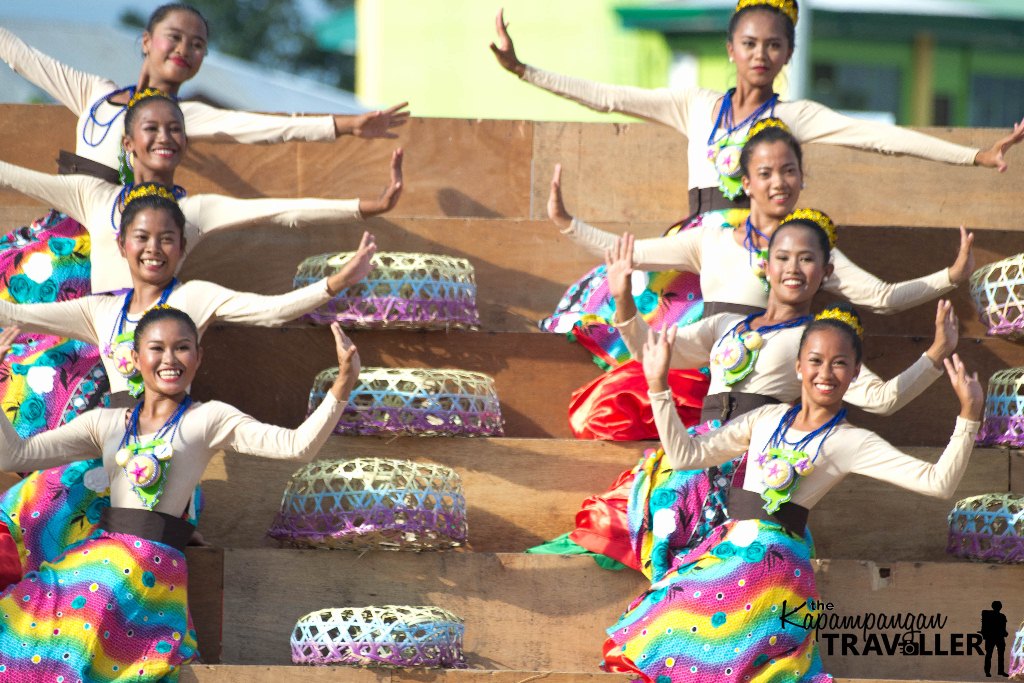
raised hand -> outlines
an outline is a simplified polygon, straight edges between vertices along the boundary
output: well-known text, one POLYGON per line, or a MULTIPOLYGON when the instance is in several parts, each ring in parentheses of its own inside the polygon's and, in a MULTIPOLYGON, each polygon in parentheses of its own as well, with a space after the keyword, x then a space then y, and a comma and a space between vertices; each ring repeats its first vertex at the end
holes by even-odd
POLYGON ((373 268, 372 259, 376 252, 377 248, 374 235, 368 232, 364 232, 358 249, 354 255, 350 258, 332 275, 327 280, 328 291, 333 296, 342 290, 352 286, 366 277, 373 268))
POLYGON ((351 340, 342 330, 336 321, 330 326, 335 339, 339 373, 330 390, 337 400, 346 402, 357 381, 361 368, 361 363, 357 348, 351 340))
POLYGON ((996 141, 990 149, 979 151, 975 158, 975 165, 994 168, 1001 172, 1005 172, 1009 165, 1005 160, 1005 154, 1010 148, 1024 140, 1024 119, 1018 123, 1014 124, 1013 130, 1007 135, 996 141))
POLYGON ((525 74, 525 66, 516 56, 513 43, 508 31, 508 25, 504 20, 502 7, 496 17, 497 41, 490 43, 490 48, 502 67, 520 77, 525 74))
POLYGON ((948 276, 952 284, 957 285, 961 284, 967 281, 973 272, 975 265, 975 261, 973 251, 974 234, 967 231, 965 227, 961 224, 960 229, 960 245, 957 257, 953 264, 948 269, 948 276))
POLYGON ((644 352, 642 364, 645 377, 648 383, 649 391, 654 392, 660 392, 668 389, 668 374, 673 346, 675 341, 677 328, 674 324, 669 326, 659 334, 652 329, 648 330, 648 338, 644 345, 644 352))
POLYGON ((564 204, 561 189, 561 164, 556 164, 551 182, 550 191, 547 207, 549 217, 560 229, 564 230, 570 228, 573 217, 567 211, 564 204))
POLYGON ((10 326, 3 329, 0 333, 0 362, 3 362, 13 346, 14 341, 21 334, 20 329, 16 326, 10 326))
POLYGON ((959 337, 958 327, 959 323, 951 302, 945 299, 938 301, 935 320, 935 334, 933 343, 925 353, 937 368, 942 368, 942 361, 954 351, 957 345, 959 337))
POLYGON ((359 210, 364 218, 378 215, 388 212, 396 206, 401 195, 403 184, 402 162, 404 153, 402 149, 398 148, 393 152, 391 160, 391 177, 389 185, 378 199, 374 200, 359 199, 359 210))
POLYGON ((977 373, 969 374, 958 354, 953 354, 951 358, 944 358, 944 364, 951 383, 961 406, 960 417, 979 422, 982 418, 985 398, 984 392, 979 381, 977 373))
POLYGON ((632 285, 634 242, 634 236, 628 232, 623 234, 617 242, 616 247, 605 251, 606 276, 610 292, 615 302, 615 323, 625 323, 638 313, 632 294, 632 285))
POLYGON ((402 102, 387 109, 374 111, 352 116, 348 115, 334 115, 335 132, 337 136, 348 134, 365 139, 382 138, 392 139, 399 137, 391 130, 404 125, 409 121, 410 112, 404 109, 408 106, 408 102, 402 102))

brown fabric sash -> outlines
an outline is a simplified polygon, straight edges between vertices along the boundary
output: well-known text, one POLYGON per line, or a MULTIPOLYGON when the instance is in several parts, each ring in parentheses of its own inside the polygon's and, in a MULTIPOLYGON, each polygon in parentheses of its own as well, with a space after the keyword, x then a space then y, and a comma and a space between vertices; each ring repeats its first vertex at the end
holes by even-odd
POLYGON ((737 392, 726 392, 705 396, 700 421, 705 422, 716 419, 725 422, 737 415, 745 413, 765 405, 776 404, 781 401, 772 397, 756 394, 737 392))
POLYGON ((112 532, 132 535, 165 544, 183 552, 188 542, 195 530, 195 526, 181 518, 159 512, 140 509, 112 507, 102 510, 99 528, 112 532))
POLYGON ((726 199, 718 188, 704 187, 706 188, 693 188, 688 191, 689 207, 691 214, 697 214, 715 210, 734 208, 744 209, 750 207, 749 197, 742 195, 734 200, 726 199))
POLYGON ((764 500, 757 494, 741 488, 738 482, 734 482, 733 486, 730 490, 728 500, 728 509, 729 517, 736 520, 749 519, 757 519, 779 523, 788 530, 798 536, 804 535, 809 513, 809 509, 791 502, 782 504, 780 508, 772 515, 763 509, 764 500))
POLYGON ((762 312, 765 310, 763 306, 751 306, 737 303, 723 302, 705 301, 702 316, 702 318, 707 318, 720 313, 734 313, 746 316, 750 314, 762 312))
POLYGON ((61 149, 57 160, 58 168, 58 173, 62 175, 79 174, 91 176, 118 185, 122 184, 117 170, 100 163, 61 149))

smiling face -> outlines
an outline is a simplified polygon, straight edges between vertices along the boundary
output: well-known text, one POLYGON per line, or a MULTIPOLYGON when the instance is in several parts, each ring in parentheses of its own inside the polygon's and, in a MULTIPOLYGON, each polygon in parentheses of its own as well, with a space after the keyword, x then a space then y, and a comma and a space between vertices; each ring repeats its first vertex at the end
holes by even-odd
POLYGON ((727 52, 735 63, 737 78, 737 83, 756 88, 771 88, 774 81, 783 67, 791 58, 793 50, 787 34, 786 18, 771 9, 747 10, 740 19, 727 44, 727 52))
POLYGON ((142 376, 147 396, 159 395, 177 397, 183 396, 193 381, 203 356, 195 334, 184 322, 171 318, 165 318, 149 324, 137 338, 133 358, 135 364, 142 376))
POLYGON ((127 260, 134 285, 146 284, 162 287, 166 286, 174 276, 183 254, 184 240, 181 227, 177 225, 168 211, 154 208, 147 208, 137 213, 130 224, 123 230, 119 239, 119 248, 123 257, 127 260))
POLYGON ((205 23, 192 12, 185 10, 177 10, 169 13, 150 30, 143 34, 142 44, 145 57, 144 68, 148 75, 150 86, 175 94, 181 84, 195 76, 201 66, 207 51, 207 31, 205 23))
POLYGON ((769 297, 783 304, 809 309, 811 301, 820 288, 822 281, 832 270, 833 266, 828 262, 815 229, 805 225, 789 223, 777 229, 772 238, 767 269, 767 274, 770 286, 769 297))
POLYGON ((793 150, 786 142, 780 141, 760 143, 751 151, 747 169, 747 175, 743 175, 742 182, 744 190, 751 200, 751 212, 775 220, 780 220, 793 211, 799 199, 803 178, 800 162, 793 150))
POLYGON ((132 113, 131 126, 123 139, 123 145, 126 152, 131 155, 133 165, 138 171, 136 175, 144 179, 155 176, 171 179, 187 148, 184 122, 180 110, 172 103, 162 98, 149 98, 136 105, 137 110, 132 113))
POLYGON ((802 377, 802 399, 805 405, 829 408, 838 410, 849 385, 856 377, 860 370, 860 364, 857 360, 856 350, 848 334, 829 326, 812 330, 805 337, 796 365, 796 370, 802 377))

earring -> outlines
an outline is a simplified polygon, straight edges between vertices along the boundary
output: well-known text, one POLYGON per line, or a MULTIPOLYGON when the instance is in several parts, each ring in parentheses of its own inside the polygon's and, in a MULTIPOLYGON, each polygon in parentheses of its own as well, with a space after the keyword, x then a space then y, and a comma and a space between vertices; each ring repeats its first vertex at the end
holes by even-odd
POLYGON ((730 57, 729 55, 728 60, 730 63, 734 63, 734 59, 731 55, 730 57))
POLYGON ((801 372, 798 371, 796 375, 798 380, 803 380, 803 376, 801 372))

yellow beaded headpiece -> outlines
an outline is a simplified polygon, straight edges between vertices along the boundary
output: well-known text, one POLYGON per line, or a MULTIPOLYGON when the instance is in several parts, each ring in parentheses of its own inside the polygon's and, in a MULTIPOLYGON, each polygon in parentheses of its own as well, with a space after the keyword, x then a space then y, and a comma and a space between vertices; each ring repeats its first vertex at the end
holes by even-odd
POLYGON ((126 194, 124 201, 125 208, 134 200, 148 196, 158 196, 177 204, 177 199, 171 189, 163 185, 156 183, 144 183, 135 187, 126 194))
POLYGON ((158 89, 152 88, 146 88, 138 91, 129 99, 127 106, 129 109, 142 100, 152 97, 161 97, 167 99, 172 99, 170 95, 158 89))
POLYGON ((798 23, 798 5, 796 0, 738 0, 736 8, 736 12, 749 7, 768 7, 776 10, 788 17, 794 26, 798 23))
POLYGON ((830 307, 825 309, 815 316, 815 320, 835 320, 843 323, 852 328, 859 338, 863 338, 864 330, 857 316, 850 311, 837 307, 830 307))
POLYGON ((837 241, 837 231, 835 226, 828 215, 818 210, 805 208, 796 210, 785 217, 780 224, 780 227, 788 223, 798 221, 808 221, 820 227, 827 234, 830 247, 835 248, 837 241))
POLYGON ((789 127, 780 119, 773 117, 768 117, 755 122, 750 128, 748 136, 748 141, 756 135, 766 129, 771 128, 777 128, 791 134, 789 127))

